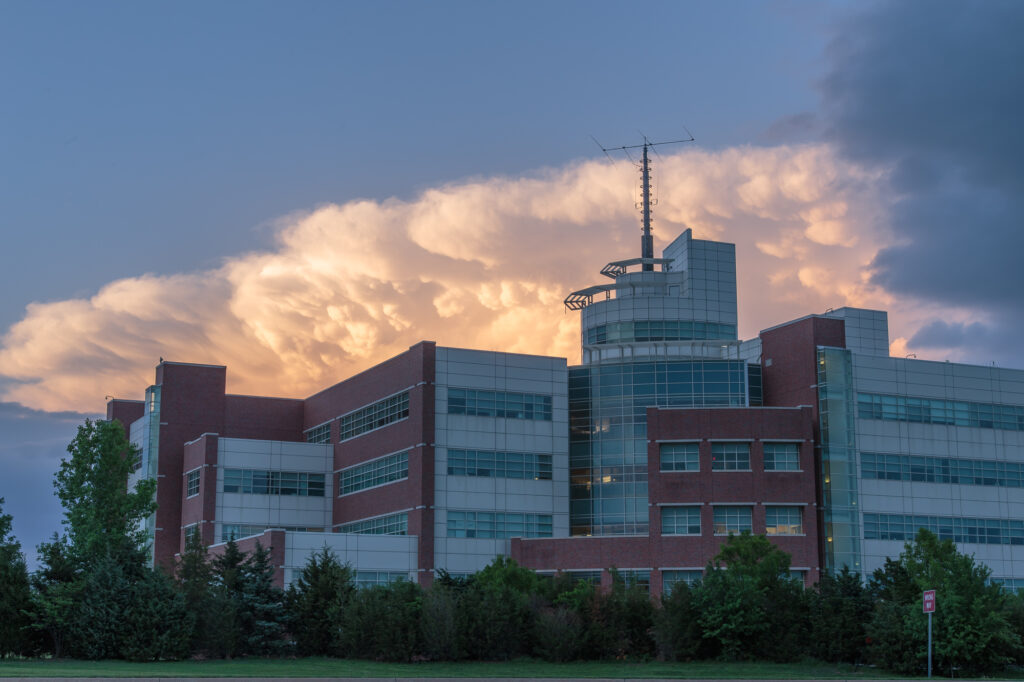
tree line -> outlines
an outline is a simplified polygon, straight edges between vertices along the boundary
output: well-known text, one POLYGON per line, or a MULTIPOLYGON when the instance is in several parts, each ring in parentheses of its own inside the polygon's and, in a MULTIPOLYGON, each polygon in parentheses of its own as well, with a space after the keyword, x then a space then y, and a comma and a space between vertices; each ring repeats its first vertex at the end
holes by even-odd
POLYGON ((352 570, 326 548, 313 554, 285 591, 274 586, 269 550, 259 545, 249 554, 230 542, 213 558, 198 541, 190 542, 172 573, 149 567, 143 522, 154 511, 152 481, 142 481, 129 491, 125 485, 136 455, 117 422, 85 422, 55 477, 55 488, 65 510, 64 533, 39 546, 39 568, 31 574, 0 505, 0 656, 48 656, 93 659, 121 658, 140 661, 251 656, 328 656, 390 661, 502 660, 526 655, 553 661, 598 659, 735 660, 793 661, 811 657, 825 661, 873 664, 898 673, 919 674, 925 669, 926 618, 921 611, 921 591, 935 588, 938 606, 934 621, 935 671, 952 676, 989 675, 1024 662, 1024 599, 991 583, 989 570, 924 529, 865 583, 849 570, 824 575, 812 589, 789 575, 790 557, 761 535, 729 536, 698 582, 677 584, 657 601, 643 587, 623 578, 613 568, 610 590, 564 574, 543 577, 503 556, 468 578, 440 572, 429 588, 405 581, 357 589, 352 570))

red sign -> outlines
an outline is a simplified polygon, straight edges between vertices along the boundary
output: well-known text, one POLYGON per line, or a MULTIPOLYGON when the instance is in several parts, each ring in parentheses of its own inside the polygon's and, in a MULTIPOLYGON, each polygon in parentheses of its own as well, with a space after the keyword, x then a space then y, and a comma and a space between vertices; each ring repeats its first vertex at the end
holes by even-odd
POLYGON ((928 590, 923 592, 923 613, 931 613, 935 612, 936 604, 935 590, 928 590))

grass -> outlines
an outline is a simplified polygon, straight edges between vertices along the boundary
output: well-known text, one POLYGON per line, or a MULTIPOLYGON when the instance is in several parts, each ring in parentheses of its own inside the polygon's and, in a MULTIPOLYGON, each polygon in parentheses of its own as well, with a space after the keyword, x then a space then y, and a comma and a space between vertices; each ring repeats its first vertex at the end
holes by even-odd
POLYGON ((559 664, 530 659, 519 659, 507 662, 421 663, 407 664, 321 658, 298 659, 254 659, 136 663, 122 661, 16 660, 0 661, 0 677, 366 677, 449 678, 470 677, 493 678, 582 678, 771 679, 876 679, 894 677, 874 668, 862 668, 811 661, 790 664, 705 662, 679 663, 655 662, 642 663, 589 661, 559 664))

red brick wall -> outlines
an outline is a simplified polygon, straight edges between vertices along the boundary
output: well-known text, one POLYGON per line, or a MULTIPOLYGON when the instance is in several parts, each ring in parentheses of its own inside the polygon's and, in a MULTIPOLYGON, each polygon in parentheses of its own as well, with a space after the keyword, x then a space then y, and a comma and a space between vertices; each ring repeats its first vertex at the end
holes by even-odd
MULTIPOLYGON (((285 530, 266 530, 260 535, 249 537, 235 541, 240 551, 250 555, 255 549, 258 541, 264 548, 270 548, 271 562, 274 567, 274 584, 283 589, 284 586, 285 542, 285 530)), ((226 547, 226 542, 209 547, 208 556, 212 558, 223 555, 226 547)))
POLYGON ((183 450, 182 498, 181 529, 178 551, 184 551, 185 547, 184 527, 198 522, 202 541, 206 545, 214 543, 214 525, 216 505, 217 465, 219 437, 217 434, 206 434, 201 437, 186 444, 183 450), (199 495, 192 498, 187 498, 187 473, 201 466, 199 495))
POLYGON ((713 503, 741 503, 753 505, 752 518, 754 533, 765 533, 765 502, 783 502, 804 505, 804 536, 772 537, 773 542, 792 555, 792 565, 809 568, 808 585, 818 580, 818 535, 815 514, 815 470, 813 464, 813 417, 811 408, 787 409, 741 408, 691 409, 647 409, 650 531, 647 537, 581 537, 562 539, 512 539, 511 554, 519 563, 537 569, 651 568, 651 594, 657 596, 661 591, 660 567, 703 567, 716 555, 726 538, 713 535, 713 503), (698 537, 661 536, 660 503, 701 503, 702 534, 698 537), (659 440, 700 440, 700 472, 660 472, 659 440), (711 440, 751 440, 751 472, 711 472, 711 440), (763 438, 800 441, 801 472, 763 472, 763 438))
POLYGON ((433 342, 420 342, 406 352, 325 390, 307 399, 303 428, 310 428, 404 390, 409 390, 409 416, 405 419, 339 443, 339 426, 337 420, 331 424, 335 472, 389 454, 409 450, 409 479, 334 499, 333 525, 409 509, 409 534, 419 537, 418 555, 421 580, 428 583, 432 577, 433 559, 434 441, 434 386, 436 347, 433 342))
POLYGON ((223 431, 226 368, 222 366, 192 365, 165 362, 157 366, 156 383, 161 385, 161 401, 157 504, 154 550, 156 562, 170 567, 180 546, 182 518, 184 444, 199 437, 202 433, 218 433, 223 431))
POLYGON ((140 418, 144 415, 145 407, 145 402, 141 401, 117 399, 112 399, 107 402, 106 409, 106 419, 120 421, 125 430, 126 437, 130 437, 130 427, 132 423, 140 418))
POLYGON ((289 441, 304 441, 303 428, 304 400, 234 395, 227 395, 225 401, 225 418, 224 437, 264 440, 289 441))

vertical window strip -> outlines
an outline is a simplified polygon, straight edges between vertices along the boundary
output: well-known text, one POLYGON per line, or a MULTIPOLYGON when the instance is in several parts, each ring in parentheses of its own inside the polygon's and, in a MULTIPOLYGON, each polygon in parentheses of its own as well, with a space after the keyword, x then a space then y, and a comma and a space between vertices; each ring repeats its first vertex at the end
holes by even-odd
POLYGON ((504 478, 545 480, 552 480, 552 455, 497 451, 453 449, 449 448, 447 452, 447 471, 449 475, 459 475, 504 478))
POLYGON ((189 498, 199 495, 200 485, 200 477, 201 469, 197 469, 187 473, 186 488, 186 496, 189 498))
POLYGON ((341 471, 338 475, 338 484, 339 496, 408 478, 408 463, 409 451, 391 455, 341 471))
POLYGON ((660 471, 699 471, 699 443, 661 443, 660 448, 660 471))
POLYGON ((799 458, 800 443, 779 443, 768 442, 763 443, 764 459, 764 471, 796 471, 800 469, 799 458))
POLYGON ((448 414, 457 414, 514 419, 552 421, 552 397, 547 395, 525 393, 490 391, 448 387, 448 414))

